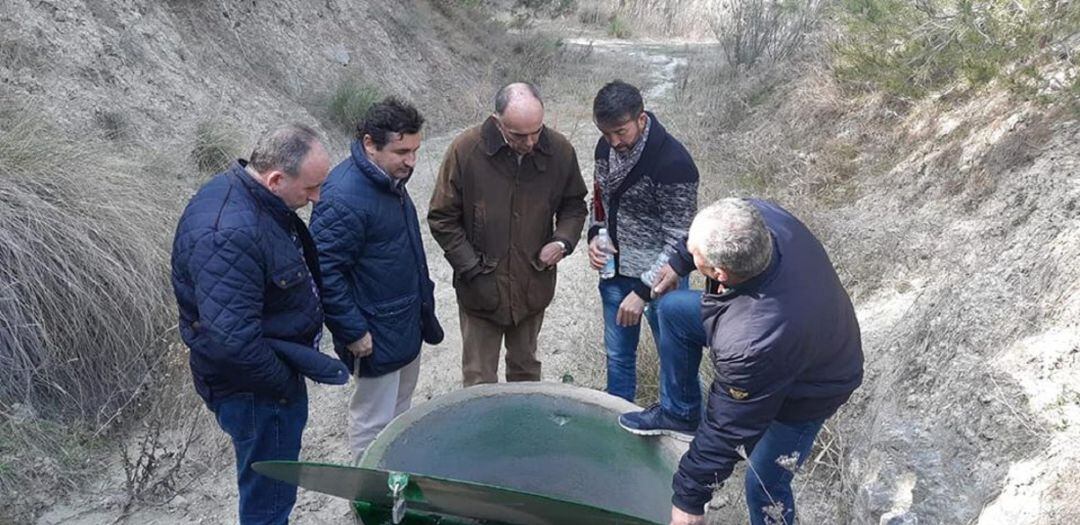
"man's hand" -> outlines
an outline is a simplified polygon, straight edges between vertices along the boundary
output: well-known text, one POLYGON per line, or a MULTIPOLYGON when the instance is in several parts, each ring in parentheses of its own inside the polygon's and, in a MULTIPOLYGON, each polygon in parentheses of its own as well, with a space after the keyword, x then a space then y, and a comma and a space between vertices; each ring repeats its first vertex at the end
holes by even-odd
POLYGON ((638 325, 646 302, 635 293, 631 291, 620 304, 616 319, 617 324, 624 327, 638 325))
POLYGON ((357 358, 365 357, 371 355, 373 350, 373 340, 369 331, 362 338, 347 345, 347 349, 357 358))
POLYGON ((665 264, 658 272, 656 277, 652 285, 652 297, 655 298, 660 296, 667 292, 676 288, 680 277, 674 270, 670 264, 665 264))
MULTIPOLYGON (((600 270, 606 263, 611 254, 608 253, 599 249, 598 244, 599 236, 595 236, 589 244, 589 250, 588 250, 590 265, 594 270, 600 270)), ((612 248, 613 252, 617 251, 612 248)))
POLYGON ((704 525, 705 523, 704 515, 693 515, 685 512, 674 506, 672 508, 670 525, 704 525))
POLYGON ((554 266, 561 261, 565 254, 563 242, 553 241, 544 246, 541 250, 539 256, 540 260, 546 267, 550 267, 554 266))

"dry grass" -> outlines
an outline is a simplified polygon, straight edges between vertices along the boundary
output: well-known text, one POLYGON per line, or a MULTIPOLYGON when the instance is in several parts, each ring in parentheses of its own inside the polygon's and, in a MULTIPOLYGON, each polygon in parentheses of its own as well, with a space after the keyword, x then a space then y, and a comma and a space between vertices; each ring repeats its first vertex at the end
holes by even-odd
POLYGON ((227 168, 240 154, 240 146, 236 138, 237 134, 230 125, 218 120, 211 119, 199 122, 196 127, 191 153, 191 159, 200 173, 210 175, 220 172, 227 168))
POLYGON ((0 424, 0 492, 28 494, 26 487, 72 485, 80 473, 96 470, 98 463, 88 451, 98 448, 118 425, 137 414, 143 396, 156 382, 174 316, 167 267, 167 248, 178 207, 174 189, 154 176, 147 167, 118 160, 107 146, 87 139, 74 142, 7 100, 0 108, 0 424))

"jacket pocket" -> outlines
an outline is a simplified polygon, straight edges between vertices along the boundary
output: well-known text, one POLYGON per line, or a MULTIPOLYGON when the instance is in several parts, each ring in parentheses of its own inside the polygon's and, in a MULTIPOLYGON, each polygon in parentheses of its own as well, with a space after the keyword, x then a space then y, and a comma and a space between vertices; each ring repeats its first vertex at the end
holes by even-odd
POLYGON ((416 357, 421 347, 420 301, 417 293, 377 303, 365 309, 368 316, 368 324, 373 343, 373 351, 371 355, 360 360, 367 365, 362 367, 376 375, 392 371, 409 362, 416 357))
POLYGON ((460 275, 455 275, 453 283, 460 306, 468 310, 478 312, 492 312, 498 308, 500 301, 497 276, 494 268, 484 270, 469 281, 465 281, 460 275))
POLYGON ((283 269, 276 270, 271 274, 271 278, 275 286, 282 290, 286 290, 307 280, 307 270, 303 262, 295 265, 290 265, 283 269))
POLYGON ((539 271, 533 268, 529 284, 526 304, 530 313, 536 313, 541 311, 547 307, 551 302, 555 293, 557 272, 555 267, 539 271))

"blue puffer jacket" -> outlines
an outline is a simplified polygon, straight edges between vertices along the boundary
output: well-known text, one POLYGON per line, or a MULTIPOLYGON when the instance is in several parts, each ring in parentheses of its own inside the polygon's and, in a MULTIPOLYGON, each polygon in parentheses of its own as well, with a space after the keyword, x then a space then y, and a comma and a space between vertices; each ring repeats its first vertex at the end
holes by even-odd
POLYGON ((197 393, 209 404, 235 393, 249 392, 281 398, 296 398, 305 392, 303 374, 319 381, 341 384, 347 381, 347 372, 335 359, 316 351, 317 336, 321 332, 322 312, 315 286, 320 280, 314 244, 302 220, 279 199, 250 176, 241 161, 208 182, 192 197, 179 222, 172 251, 172 281, 179 308, 179 330, 184 341, 191 350, 190 363, 197 393))
POLYGON ((434 284, 430 279, 415 207, 402 181, 395 181, 368 160, 359 141, 353 141, 350 156, 334 168, 323 186, 320 200, 313 210, 311 229, 318 251, 323 280, 322 291, 327 325, 334 337, 335 349, 344 363, 352 370, 358 367, 358 374, 367 377, 379 376, 399 369, 418 357, 422 340, 432 345, 441 342, 444 334, 435 315, 434 302, 434 284), (373 353, 357 362, 346 346, 370 332, 373 339, 373 353))
MULTIPOLYGON (((834 414, 860 384, 864 373, 860 331, 853 307, 821 243, 797 218, 773 203, 751 199, 774 238, 774 252, 769 267, 758 276, 719 293, 704 293, 702 300, 702 318, 715 371, 706 414, 687 453, 683 457, 673 481, 673 503, 683 511, 699 514, 712 495, 712 484, 726 480, 740 456, 736 447, 743 446, 749 453, 773 421, 798 422, 822 419, 834 414)), ((680 257, 672 259, 673 267, 684 276, 693 266, 692 257, 682 248, 680 257)))

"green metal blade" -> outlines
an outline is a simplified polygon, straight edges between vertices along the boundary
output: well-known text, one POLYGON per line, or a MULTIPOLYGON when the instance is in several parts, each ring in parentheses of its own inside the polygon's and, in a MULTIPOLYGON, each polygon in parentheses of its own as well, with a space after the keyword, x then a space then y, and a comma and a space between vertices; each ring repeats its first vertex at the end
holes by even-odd
MULTIPOLYGON (((560 525, 572 523, 584 523, 602 525, 642 525, 656 523, 647 520, 592 506, 514 490, 470 482, 409 474, 409 482, 404 492, 409 509, 455 517, 473 519, 512 525, 560 525)), ((308 489, 356 501, 362 501, 386 508, 392 507, 393 501, 388 484, 390 473, 382 470, 327 464, 280 461, 254 463, 254 470, 269 477, 308 489)))

